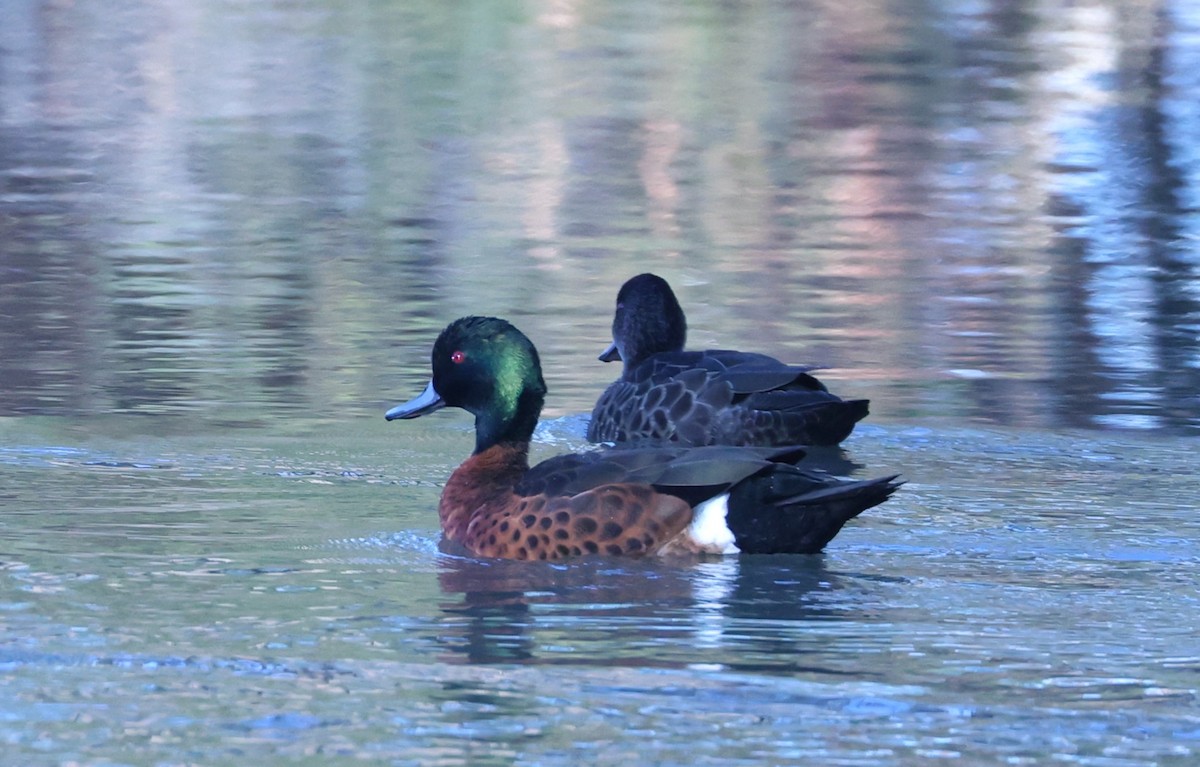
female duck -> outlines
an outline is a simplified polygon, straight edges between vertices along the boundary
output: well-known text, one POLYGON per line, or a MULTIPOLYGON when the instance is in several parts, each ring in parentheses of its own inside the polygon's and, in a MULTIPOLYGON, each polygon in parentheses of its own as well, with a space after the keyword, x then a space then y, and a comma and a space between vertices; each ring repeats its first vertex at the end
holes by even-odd
POLYGON ((624 361, 623 375, 606 389, 595 405, 587 436, 593 442, 665 441, 685 445, 836 445, 849 436, 856 423, 868 414, 868 400, 842 401, 809 372, 817 368, 787 365, 767 355, 726 350, 683 351, 686 335, 686 318, 668 283, 649 272, 629 279, 619 290, 612 327, 613 343, 599 358, 603 361, 624 361))
POLYGON ((558 456, 529 468, 528 446, 546 394, 537 350, 521 332, 503 319, 470 316, 451 323, 438 337, 432 351, 432 380, 421 395, 386 412, 387 420, 416 418, 447 406, 461 407, 476 416, 476 445, 473 454, 451 474, 440 499, 439 518, 446 539, 479 556, 534 560, 551 560, 590 554, 639 556, 670 553, 819 552, 853 516, 886 500, 900 484, 892 477, 856 482, 804 471, 792 465, 804 455, 798 448, 766 449, 726 447, 614 449, 558 456))

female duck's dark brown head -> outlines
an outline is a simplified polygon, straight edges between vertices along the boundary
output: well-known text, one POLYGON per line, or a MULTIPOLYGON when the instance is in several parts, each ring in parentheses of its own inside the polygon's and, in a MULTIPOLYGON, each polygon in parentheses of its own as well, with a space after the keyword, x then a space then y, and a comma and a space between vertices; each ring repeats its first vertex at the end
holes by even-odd
POLYGON ((529 442, 544 401, 546 390, 536 349, 526 336, 508 322, 499 318, 473 316, 459 319, 447 326, 435 342, 431 356, 432 380, 421 395, 388 411, 387 420, 415 418, 448 406, 462 408, 476 416, 476 454, 500 442, 529 442))
POLYGON ((646 359, 657 353, 682 350, 685 344, 687 327, 684 313, 668 283, 662 278, 649 272, 632 277, 624 283, 618 293, 612 328, 613 344, 598 358, 605 362, 622 360, 627 372, 646 359))

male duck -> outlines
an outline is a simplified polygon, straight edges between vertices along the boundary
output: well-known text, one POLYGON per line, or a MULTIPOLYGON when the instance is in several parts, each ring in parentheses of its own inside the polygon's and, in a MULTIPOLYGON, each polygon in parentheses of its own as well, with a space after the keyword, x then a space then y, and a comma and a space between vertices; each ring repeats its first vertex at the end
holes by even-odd
POLYGON ((798 448, 670 447, 611 449, 557 456, 529 468, 528 448, 546 393, 537 351, 525 335, 503 319, 467 316, 452 323, 438 336, 432 351, 432 380, 420 396, 385 413, 388 420, 416 418, 447 406, 460 407, 475 415, 476 445, 473 454, 449 476, 439 503, 440 524, 446 538, 477 556, 532 560, 552 560, 588 554, 638 556, 673 553, 818 553, 853 516, 886 500, 900 484, 894 476, 864 481, 849 481, 795 468, 804 451, 798 448))
POLYGON ((594 407, 587 435, 592 442, 670 442, 685 445, 836 445, 846 438, 868 411, 869 400, 844 400, 828 392, 824 384, 809 373, 816 368, 788 365, 766 355, 726 350, 683 351, 686 335, 686 317, 666 280, 648 272, 629 279, 619 290, 612 327, 613 343, 598 359, 625 362, 622 376, 605 390, 594 407))

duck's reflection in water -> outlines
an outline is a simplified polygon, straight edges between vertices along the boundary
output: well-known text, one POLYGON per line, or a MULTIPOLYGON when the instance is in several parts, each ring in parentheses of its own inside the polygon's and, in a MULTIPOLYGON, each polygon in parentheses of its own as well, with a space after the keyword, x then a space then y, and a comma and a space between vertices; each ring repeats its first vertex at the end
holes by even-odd
POLYGON ((804 669, 804 656, 814 645, 805 639, 805 625, 852 618, 857 610, 838 594, 843 577, 828 570, 819 555, 725 557, 706 559, 583 559, 557 564, 487 560, 448 554, 440 559, 439 584, 445 600, 440 639, 451 652, 448 660, 479 663, 577 664, 675 668, 694 667, 804 669))

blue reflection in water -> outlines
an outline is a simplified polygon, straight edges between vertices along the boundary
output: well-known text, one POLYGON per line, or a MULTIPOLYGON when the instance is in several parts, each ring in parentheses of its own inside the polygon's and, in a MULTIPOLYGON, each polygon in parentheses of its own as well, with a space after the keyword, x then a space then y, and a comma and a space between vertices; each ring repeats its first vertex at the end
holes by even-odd
POLYGON ((1071 212, 1063 219, 1061 244, 1055 249, 1065 258, 1079 258, 1079 266, 1067 270, 1068 279, 1079 279, 1084 293, 1077 332, 1086 334, 1096 367, 1079 371, 1096 382, 1092 416, 1097 424, 1134 428, 1195 425, 1200 354, 1196 330, 1200 325, 1196 247, 1186 228, 1191 217, 1184 201, 1195 194, 1199 164, 1194 145, 1182 146, 1175 137, 1189 135, 1188 120, 1173 119, 1184 100, 1194 107, 1195 99, 1166 83, 1179 82, 1178 61, 1171 60, 1180 40, 1175 21, 1165 12, 1157 21, 1154 41, 1143 49, 1129 50, 1102 25, 1079 30, 1084 37, 1068 71, 1059 74, 1074 91, 1054 114, 1049 127, 1056 141, 1056 204, 1071 212))

